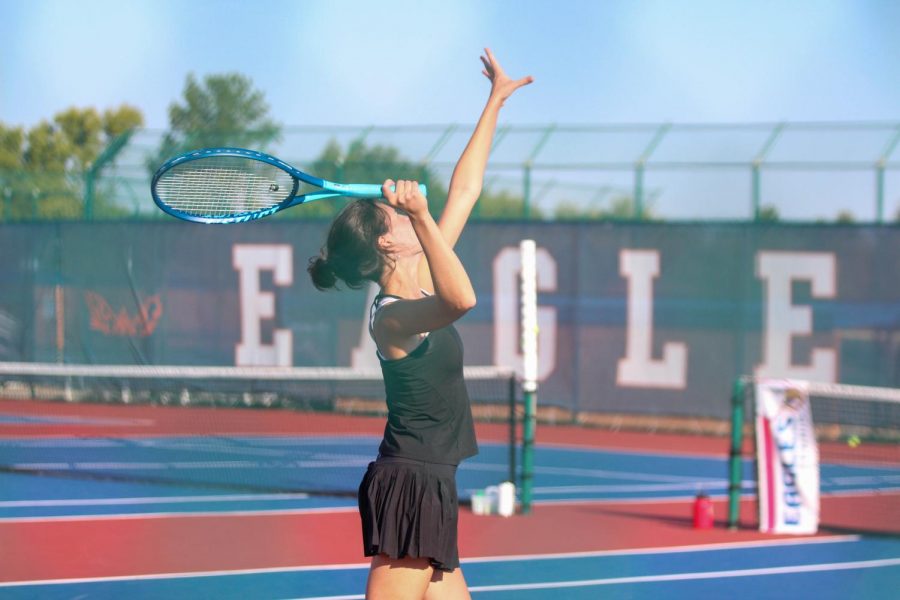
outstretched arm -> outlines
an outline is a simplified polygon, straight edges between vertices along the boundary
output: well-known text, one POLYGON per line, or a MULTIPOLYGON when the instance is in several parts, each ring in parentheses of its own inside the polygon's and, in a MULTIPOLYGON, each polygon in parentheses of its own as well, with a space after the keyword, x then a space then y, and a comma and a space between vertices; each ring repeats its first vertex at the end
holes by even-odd
MULTIPOLYGON (((458 239, 477 199, 481 194, 484 175, 493 140, 499 112, 505 101, 518 89, 533 82, 533 78, 529 76, 514 80, 507 75, 490 50, 486 48, 481 60, 484 66, 483 73, 491 82, 491 92, 474 131, 455 168, 451 178, 446 206, 438 222, 438 227, 448 244, 453 247, 458 239)), ((419 280, 424 288, 431 290, 432 286, 427 262, 423 260, 420 264, 419 280)))

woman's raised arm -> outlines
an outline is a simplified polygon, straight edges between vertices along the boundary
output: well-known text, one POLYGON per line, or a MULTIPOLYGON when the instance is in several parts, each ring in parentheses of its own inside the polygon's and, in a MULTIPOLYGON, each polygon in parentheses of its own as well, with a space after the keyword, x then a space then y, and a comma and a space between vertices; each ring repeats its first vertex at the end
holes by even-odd
MULTIPOLYGON (((468 219, 474 205, 481 193, 485 170, 492 144, 499 112, 505 101, 518 89, 533 82, 533 78, 529 76, 514 80, 507 75, 490 50, 486 48, 485 53, 481 58, 484 68, 482 72, 491 82, 491 92, 474 131, 455 168, 451 178, 446 206, 438 222, 439 229, 450 246, 455 245, 468 219)), ((425 289, 432 290, 427 261, 421 261, 419 279, 425 289)))

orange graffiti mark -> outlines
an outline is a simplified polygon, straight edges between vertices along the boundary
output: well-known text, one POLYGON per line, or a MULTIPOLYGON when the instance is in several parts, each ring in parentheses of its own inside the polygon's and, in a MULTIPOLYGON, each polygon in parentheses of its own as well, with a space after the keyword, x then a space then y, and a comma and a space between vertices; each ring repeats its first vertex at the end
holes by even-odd
POLYGON ((159 294, 148 297, 142 301, 138 314, 133 316, 123 307, 115 312, 106 299, 94 292, 85 292, 85 298, 90 314, 90 328, 106 335, 146 337, 153 333, 162 314, 162 304, 159 294))

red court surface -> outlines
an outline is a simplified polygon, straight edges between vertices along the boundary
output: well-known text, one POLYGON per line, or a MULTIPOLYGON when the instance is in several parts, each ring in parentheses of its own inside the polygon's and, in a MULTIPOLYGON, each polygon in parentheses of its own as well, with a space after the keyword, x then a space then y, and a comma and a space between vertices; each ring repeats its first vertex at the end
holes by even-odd
MULTIPOLYGON (((83 578, 287 567, 306 565, 356 564, 367 560, 361 555, 358 514, 352 509, 339 512, 320 512, 305 514, 282 514, 91 518, 0 523, 0 539, 5 540, 0 553, 0 581, 83 578)), ((532 514, 513 517, 476 516, 464 508, 460 518, 460 548, 461 558, 610 550, 767 540, 779 537, 746 530, 728 531, 721 522, 712 530, 693 530, 689 503, 637 504, 615 503, 534 507, 532 514)), ((724 502, 716 502, 717 514, 725 514, 724 502)))

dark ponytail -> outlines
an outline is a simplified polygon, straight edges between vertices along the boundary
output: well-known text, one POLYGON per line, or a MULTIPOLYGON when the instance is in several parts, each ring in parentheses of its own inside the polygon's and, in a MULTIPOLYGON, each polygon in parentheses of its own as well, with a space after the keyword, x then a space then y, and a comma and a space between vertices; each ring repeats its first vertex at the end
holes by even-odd
POLYGON ((336 287, 339 280, 344 282, 349 288, 359 288, 369 281, 377 282, 384 268, 386 257, 379 247, 378 238, 388 232, 389 226, 385 213, 370 200, 356 200, 343 209, 333 222, 324 245, 317 256, 311 258, 307 270, 315 287, 321 291, 336 287))
POLYGON ((311 257, 307 270, 315 287, 320 290, 325 290, 335 287, 337 280, 334 270, 322 256, 311 257))

